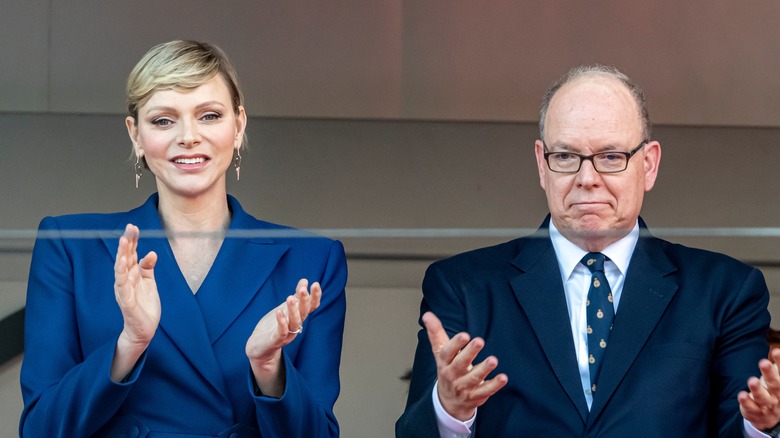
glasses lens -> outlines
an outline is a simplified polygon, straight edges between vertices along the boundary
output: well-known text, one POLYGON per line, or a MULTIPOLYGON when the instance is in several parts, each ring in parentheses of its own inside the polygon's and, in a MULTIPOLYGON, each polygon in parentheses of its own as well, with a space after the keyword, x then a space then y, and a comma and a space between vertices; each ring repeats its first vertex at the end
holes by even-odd
POLYGON ((606 173, 623 171, 627 166, 627 156, 621 153, 606 152, 604 153, 600 153, 593 156, 593 164, 597 171, 606 173))
POLYGON ((561 152, 548 154, 548 163, 551 169, 552 170, 558 172, 576 172, 579 168, 581 158, 577 155, 571 153, 561 152))

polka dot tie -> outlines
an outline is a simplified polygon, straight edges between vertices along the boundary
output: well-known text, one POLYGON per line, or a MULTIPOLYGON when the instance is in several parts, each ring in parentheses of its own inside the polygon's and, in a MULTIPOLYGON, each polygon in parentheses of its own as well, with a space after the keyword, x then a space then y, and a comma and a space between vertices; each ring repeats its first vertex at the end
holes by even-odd
POLYGON ((588 359, 592 393, 596 392, 600 369, 608 343, 614 317, 614 310, 612 293, 604 271, 605 254, 597 253, 588 253, 581 261, 592 273, 587 302, 587 321, 588 359))

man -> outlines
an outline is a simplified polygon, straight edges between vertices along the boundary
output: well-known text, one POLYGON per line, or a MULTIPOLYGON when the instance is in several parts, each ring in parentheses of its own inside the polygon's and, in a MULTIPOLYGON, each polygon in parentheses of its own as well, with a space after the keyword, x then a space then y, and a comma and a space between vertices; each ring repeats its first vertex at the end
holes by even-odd
MULTIPOLYGON (((618 70, 605 66, 574 68, 549 89, 542 102, 539 139, 534 146, 541 186, 546 194, 550 213, 536 235, 455 256, 431 265, 423 281, 422 324, 406 410, 395 426, 398 437, 523 437, 527 436, 586 437, 660 437, 761 436, 780 421, 780 375, 767 359, 765 336, 769 322, 767 289, 761 272, 726 256, 676 245, 651 236, 639 215, 644 193, 653 188, 661 157, 661 145, 653 140, 643 92, 618 70), (763 380, 754 378, 759 361, 763 380)), ((780 349, 772 357, 780 360, 780 349)))

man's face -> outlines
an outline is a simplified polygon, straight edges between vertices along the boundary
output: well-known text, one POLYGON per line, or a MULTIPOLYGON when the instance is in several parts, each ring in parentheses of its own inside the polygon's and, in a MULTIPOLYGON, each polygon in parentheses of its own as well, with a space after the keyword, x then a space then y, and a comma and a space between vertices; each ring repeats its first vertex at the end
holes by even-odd
POLYGON ((601 75, 593 75, 577 79, 561 87, 551 100, 546 116, 544 144, 540 139, 536 141, 535 150, 541 186, 545 191, 552 220, 557 228, 566 238, 588 251, 599 251, 623 237, 632 229, 639 215, 644 194, 653 187, 659 166, 661 151, 658 142, 650 141, 629 160, 627 169, 621 173, 605 174, 597 173, 590 161, 583 161, 579 173, 569 174, 551 172, 544 158, 545 144, 548 152, 570 152, 587 155, 606 151, 629 152, 643 141, 640 119, 636 102, 628 89, 616 79, 601 75))

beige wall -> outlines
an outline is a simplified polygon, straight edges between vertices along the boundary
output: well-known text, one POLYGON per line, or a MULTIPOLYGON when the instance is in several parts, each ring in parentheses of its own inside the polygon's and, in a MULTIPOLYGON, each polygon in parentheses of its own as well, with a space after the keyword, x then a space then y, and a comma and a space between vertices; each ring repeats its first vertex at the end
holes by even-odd
MULTIPOLYGON (((775 56, 780 42, 780 3, 773 0, 658 2, 455 1, 215 2, 196 0, 113 2, 31 0, 23 2, 0 1, 0 135, 0 319, 23 305, 32 233, 42 216, 75 212, 125 210, 142 202, 154 188, 148 173, 135 191, 123 118, 123 83, 134 62, 152 44, 174 38, 204 39, 220 43, 236 62, 248 101, 250 149, 244 154, 241 183, 229 182, 229 188, 255 216, 293 226, 322 229, 429 228, 533 229, 547 211, 533 161, 532 148, 539 98, 549 83, 573 64, 600 62, 620 66, 646 89, 664 153, 659 182, 646 199, 643 215, 654 230, 697 227, 778 227, 780 140, 780 57, 775 56)), ((412 362, 422 273, 434 258, 507 239, 509 235, 492 237, 403 239, 380 236, 344 239, 349 259, 348 307, 342 374, 343 392, 336 407, 344 437, 389 436, 405 400, 405 384, 398 379, 412 362)), ((669 239, 721 251, 762 266, 773 294, 770 311, 780 321, 780 238, 694 237, 669 234, 669 239)), ((0 436, 14 436, 19 411, 18 360, 0 368, 0 436)))

